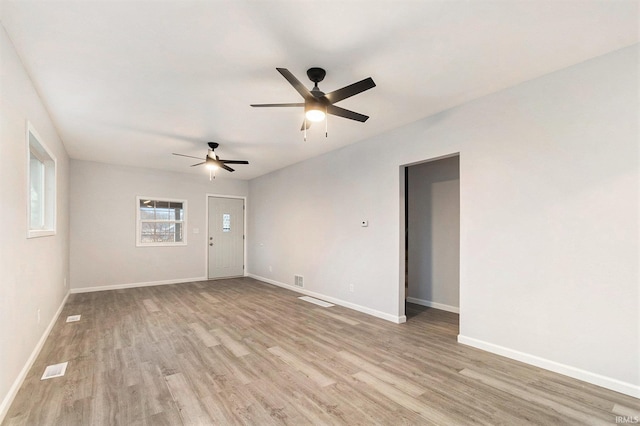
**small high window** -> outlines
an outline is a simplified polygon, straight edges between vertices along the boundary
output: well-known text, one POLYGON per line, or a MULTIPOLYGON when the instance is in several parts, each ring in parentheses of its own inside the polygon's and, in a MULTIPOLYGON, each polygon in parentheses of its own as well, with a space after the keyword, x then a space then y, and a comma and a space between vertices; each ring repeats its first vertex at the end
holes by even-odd
POLYGON ((137 196, 136 200, 137 210, 137 246, 167 246, 186 245, 186 200, 172 200, 137 196))
POLYGON ((28 238, 55 235, 56 229, 56 159, 31 124, 27 122, 27 138, 28 160, 27 164, 28 174, 28 203, 27 207, 28 215, 28 238))

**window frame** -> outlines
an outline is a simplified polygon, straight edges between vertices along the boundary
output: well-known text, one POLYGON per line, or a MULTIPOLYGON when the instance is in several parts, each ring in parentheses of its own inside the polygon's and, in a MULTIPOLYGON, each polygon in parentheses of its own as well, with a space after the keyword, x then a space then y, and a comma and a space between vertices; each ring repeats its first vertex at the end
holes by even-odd
POLYGON ((158 197, 136 196, 136 247, 166 247, 187 246, 187 215, 188 211, 187 206, 187 200, 182 199, 158 197), (180 242, 156 242, 146 243, 141 241, 142 223, 144 222, 161 223, 178 223, 182 224, 182 230, 183 240, 180 242), (140 204, 142 200, 148 200, 164 202, 182 203, 183 216, 183 220, 143 220, 141 217, 141 213, 140 204))
POLYGON ((27 208, 26 210, 27 218, 27 238, 36 238, 56 235, 57 231, 57 159, 43 139, 39 134, 31 123, 27 120, 26 125, 26 199, 27 208), (45 199, 42 201, 43 225, 37 228, 32 228, 32 222, 31 217, 32 209, 31 202, 31 161, 34 156, 42 165, 43 170, 42 177, 42 191, 45 199), (32 145, 32 137, 36 143, 32 145))

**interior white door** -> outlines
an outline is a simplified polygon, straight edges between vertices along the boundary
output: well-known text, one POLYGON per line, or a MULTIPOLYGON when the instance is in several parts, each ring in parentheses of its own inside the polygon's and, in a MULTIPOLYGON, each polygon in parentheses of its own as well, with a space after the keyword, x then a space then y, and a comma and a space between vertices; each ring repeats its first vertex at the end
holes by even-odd
POLYGON ((240 276, 244 276, 244 200, 236 198, 208 197, 208 279, 240 276))

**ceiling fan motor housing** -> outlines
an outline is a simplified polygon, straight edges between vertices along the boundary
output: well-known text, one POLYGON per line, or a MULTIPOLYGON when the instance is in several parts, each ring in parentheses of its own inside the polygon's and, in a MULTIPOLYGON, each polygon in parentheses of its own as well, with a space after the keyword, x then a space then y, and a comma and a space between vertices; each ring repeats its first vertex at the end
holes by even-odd
POLYGON ((316 110, 325 111, 327 108, 327 103, 325 103, 319 100, 306 100, 305 103, 305 111, 312 110, 316 110))
POLYGON ((324 69, 317 67, 312 67, 307 70, 307 75, 309 79, 313 82, 317 84, 319 82, 323 81, 326 75, 326 71, 324 69))

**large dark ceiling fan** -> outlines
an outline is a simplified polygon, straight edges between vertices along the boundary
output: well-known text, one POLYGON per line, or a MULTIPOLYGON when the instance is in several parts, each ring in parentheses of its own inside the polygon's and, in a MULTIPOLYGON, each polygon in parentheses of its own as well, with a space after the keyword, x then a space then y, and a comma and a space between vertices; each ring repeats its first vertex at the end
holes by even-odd
MULTIPOLYGON (((191 165, 191 167, 199 166, 204 164, 210 171, 210 179, 215 177, 213 174, 214 171, 221 168, 230 172, 234 172, 234 169, 226 165, 229 164, 249 164, 249 162, 245 160, 228 160, 220 159, 218 155, 215 153, 215 149, 219 147, 219 144, 215 142, 208 142, 209 148, 207 154, 204 158, 204 161, 191 165)), ((175 153, 172 153, 173 155, 202 160, 202 157, 195 157, 193 156, 175 153)))
POLYGON ((279 73, 293 86, 304 99, 304 102, 298 103, 262 104, 252 104, 251 107, 304 107, 305 113, 305 118, 301 130, 307 130, 313 121, 321 121, 325 118, 325 114, 329 114, 361 122, 365 122, 369 117, 359 113, 339 107, 333 104, 370 89, 376 86, 372 78, 367 78, 342 88, 326 94, 318 88, 318 83, 322 81, 326 75, 326 71, 321 68, 314 67, 307 70, 307 75, 314 84, 313 88, 309 90, 288 70, 284 68, 276 68, 279 73))

